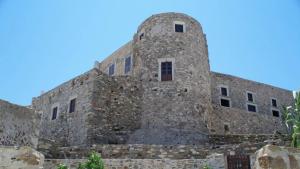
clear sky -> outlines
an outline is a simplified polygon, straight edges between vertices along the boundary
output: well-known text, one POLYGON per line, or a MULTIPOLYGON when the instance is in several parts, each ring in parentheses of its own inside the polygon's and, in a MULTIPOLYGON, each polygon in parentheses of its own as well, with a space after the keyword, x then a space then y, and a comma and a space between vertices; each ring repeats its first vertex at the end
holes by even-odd
POLYGON ((207 36, 211 70, 223 73, 229 74, 291 90, 300 89, 300 0, 183 0, 79 0, 0 0, 0 99, 23 105, 30 105, 32 97, 39 96, 41 91, 47 91, 79 74, 83 73, 93 67, 94 61, 100 61, 131 39, 140 23, 153 14, 164 12, 179 12, 188 14, 200 22, 207 36))

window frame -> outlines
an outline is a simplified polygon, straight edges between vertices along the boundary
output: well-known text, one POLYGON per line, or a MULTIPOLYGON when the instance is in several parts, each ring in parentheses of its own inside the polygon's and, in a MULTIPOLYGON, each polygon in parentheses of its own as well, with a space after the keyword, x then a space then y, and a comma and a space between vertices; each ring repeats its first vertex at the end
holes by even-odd
POLYGON ((278 108, 278 99, 273 97, 270 98, 271 106, 273 108, 278 108), (275 100, 276 104, 276 106, 273 106, 273 100, 275 100))
POLYGON ((221 85, 218 86, 219 90, 219 92, 220 96, 225 97, 229 97, 230 96, 229 91, 229 87, 226 85, 221 84, 221 85), (226 88, 227 92, 227 96, 222 95, 222 88, 226 88))
POLYGON ((186 31, 186 26, 185 22, 181 21, 174 21, 173 24, 173 31, 176 33, 185 33, 186 31), (182 25, 183 27, 183 32, 176 32, 176 25, 182 25))
POLYGON ((110 63, 112 64, 109 64, 107 72, 108 76, 114 76, 116 71, 116 64, 114 63, 110 63), (114 73, 110 74, 110 68, 111 66, 115 66, 113 68, 113 72, 114 73))
POLYGON ((133 60, 131 55, 124 57, 124 75, 130 74, 130 73, 132 69, 132 62, 133 60), (127 59, 130 58, 130 65, 129 70, 130 71, 126 72, 126 59, 127 59))
POLYGON ((253 113, 257 113, 258 112, 258 108, 257 104, 251 103, 252 102, 247 102, 246 105, 246 110, 249 112, 253 113), (255 110, 257 111, 253 112, 255 111, 249 111, 248 106, 248 105, 255 106, 255 110))
POLYGON ((255 99, 256 101, 255 97, 255 93, 250 91, 246 91, 246 98, 247 102, 251 103, 255 103, 255 99), (252 96, 253 101, 250 101, 248 97, 248 94, 251 94, 252 96))
POLYGON ((77 96, 73 96, 69 98, 68 105, 68 113, 70 114, 75 113, 77 109, 76 110, 76 105, 78 98, 77 100, 77 96), (75 99, 74 111, 70 112, 71 110, 71 101, 74 100, 75 99))
POLYGON ((55 103, 51 106, 51 110, 49 111, 51 111, 50 116, 50 120, 53 121, 58 119, 59 115, 59 103, 55 103), (56 108, 57 107, 56 117, 57 118, 53 119, 53 109, 56 108))
POLYGON ((232 107, 231 99, 227 97, 221 97, 223 96, 219 97, 219 104, 221 107, 230 108, 232 107), (222 105, 222 98, 224 100, 228 100, 229 102, 229 107, 225 106, 222 105))
POLYGON ((174 81, 175 79, 175 58, 158 58, 158 80, 161 82, 170 82, 168 81, 162 81, 161 76, 161 70, 162 72, 161 68, 161 64, 164 62, 171 62, 172 66, 172 80, 169 81, 174 81))
POLYGON ((281 113, 279 109, 275 108, 271 108, 271 113, 273 117, 280 118, 281 117, 281 113), (274 116, 273 111, 277 111, 278 113, 278 117, 276 116, 274 116))

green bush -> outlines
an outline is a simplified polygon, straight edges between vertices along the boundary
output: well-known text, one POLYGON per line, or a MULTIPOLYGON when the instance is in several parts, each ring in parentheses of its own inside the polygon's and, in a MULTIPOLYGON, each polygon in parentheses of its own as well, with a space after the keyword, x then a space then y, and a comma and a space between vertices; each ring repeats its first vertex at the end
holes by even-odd
POLYGON ((67 166, 63 164, 59 164, 57 169, 68 169, 68 167, 67 166))
MULTIPOLYGON (((96 152, 92 152, 89 156, 87 162, 83 163, 83 164, 81 163, 79 164, 78 169, 104 169, 104 164, 100 156, 96 152)), ((68 169, 68 167, 67 166, 63 164, 59 164, 58 168, 56 169, 68 169)))
POLYGON ((104 164, 101 158, 96 152, 92 152, 89 156, 88 161, 83 164, 79 164, 79 165, 78 169, 104 169, 104 164))
POLYGON ((202 169, 214 169, 212 167, 207 164, 205 166, 204 165, 202 169))

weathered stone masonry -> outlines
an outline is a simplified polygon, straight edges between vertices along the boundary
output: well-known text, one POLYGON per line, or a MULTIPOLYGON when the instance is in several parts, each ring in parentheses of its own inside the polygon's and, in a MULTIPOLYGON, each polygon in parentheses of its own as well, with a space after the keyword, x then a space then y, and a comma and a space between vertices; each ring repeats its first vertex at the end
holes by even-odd
POLYGON ((39 135, 40 122, 40 118, 41 114, 37 113, 33 109, 21 106, 16 105, 2 100, 0 100, 0 146, 5 145, 14 146, 12 145, 20 146, 24 146, 24 145, 33 147, 37 147, 39 135))
MULTIPOLYGON (((165 145, 180 144, 206 144, 210 134, 270 134, 277 130, 285 133, 285 129, 280 122, 280 117, 274 117, 271 110, 276 109, 280 115, 282 105, 292 105, 293 101, 292 92, 290 91, 224 74, 217 73, 210 70, 206 37, 199 22, 191 17, 184 14, 174 13, 165 13, 151 16, 140 25, 132 40, 119 49, 101 63, 96 62, 95 67, 87 72, 33 99, 32 104, 32 111, 42 114, 38 138, 51 141, 62 146, 89 146, 95 144, 161 144, 165 145), (229 107, 220 106, 220 100, 224 97, 231 102, 229 107), (131 57, 129 68, 129 72, 125 73, 125 59, 131 57), (228 96, 221 96, 220 86, 226 86, 228 96), (70 112, 70 101, 75 98, 75 112, 70 112), (247 111, 247 104, 255 105, 256 112, 247 111), (111 76, 107 75, 109 68, 114 63, 114 72, 111 76), (247 92, 251 92, 253 100, 250 104, 247 100, 247 92), (271 99, 276 98, 276 107, 272 106, 271 99), (163 71, 168 72, 167 80, 164 79, 163 71), (169 67, 163 67, 163 63, 168 63, 169 67), (57 116, 53 115, 57 107, 57 116)), ((10 118, 5 115, 3 119, 10 118)))

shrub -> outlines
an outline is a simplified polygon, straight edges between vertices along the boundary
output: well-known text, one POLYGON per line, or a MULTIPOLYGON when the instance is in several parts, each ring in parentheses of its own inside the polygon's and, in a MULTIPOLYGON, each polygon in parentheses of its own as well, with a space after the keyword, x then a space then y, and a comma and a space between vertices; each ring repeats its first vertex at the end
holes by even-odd
POLYGON ((57 169, 68 169, 68 167, 67 166, 63 164, 59 164, 57 169))
POLYGON ((203 166, 203 169, 213 169, 210 165, 206 164, 207 165, 203 166))
POLYGON ((92 152, 89 156, 88 161, 83 164, 79 164, 79 165, 78 169, 104 169, 104 164, 101 158, 96 152, 92 152))
MULTIPOLYGON (((79 164, 78 169, 104 169, 104 164, 100 156, 96 152, 92 152, 89 156, 87 162, 83 163, 83 164, 81 163, 79 164)), ((63 164, 59 164, 58 168, 56 169, 68 169, 68 167, 67 166, 63 164)))

